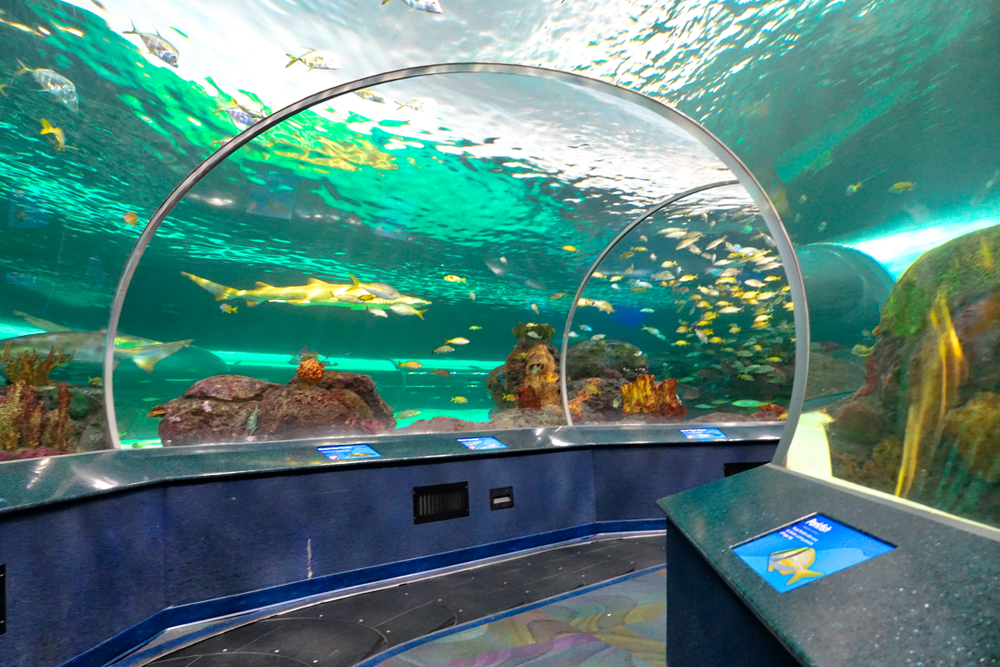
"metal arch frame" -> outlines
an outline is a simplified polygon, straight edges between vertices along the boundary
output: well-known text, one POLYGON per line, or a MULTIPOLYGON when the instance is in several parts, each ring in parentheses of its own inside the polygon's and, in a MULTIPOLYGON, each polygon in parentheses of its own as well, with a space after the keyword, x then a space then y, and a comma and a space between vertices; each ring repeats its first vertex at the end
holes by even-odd
MULTIPOLYGON (((111 306, 104 351, 103 372, 106 417, 113 447, 120 449, 115 409, 113 379, 114 361, 114 344, 125 298, 138 265, 149 243, 164 220, 189 191, 211 171, 239 149, 258 136, 304 110, 340 95, 383 83, 441 74, 489 73, 531 76, 591 88, 634 103, 670 121, 700 141, 734 173, 758 207, 772 235, 786 270, 793 302, 796 336, 796 368, 787 422, 775 458, 778 463, 783 463, 801 411, 808 370, 808 312, 800 267, 789 237, 773 205, 761 186, 738 157, 701 124, 679 111, 641 94, 608 82, 572 73, 529 65, 469 62, 430 65, 399 69, 344 83, 306 97, 277 111, 239 134, 216 151, 183 179, 158 207, 134 244, 118 282, 111 306)), ((569 418, 564 390, 564 408, 569 418)))
POLYGON ((567 354, 572 324, 581 296, 589 281, 600 265, 613 250, 629 233, 654 214, 666 207, 690 195, 719 187, 741 184, 737 179, 728 181, 718 182, 696 187, 664 199, 654 204, 616 234, 600 253, 588 269, 581 280, 575 293, 564 325, 560 355, 560 386, 562 403, 565 417, 569 426, 573 425, 569 404, 567 385, 567 354))

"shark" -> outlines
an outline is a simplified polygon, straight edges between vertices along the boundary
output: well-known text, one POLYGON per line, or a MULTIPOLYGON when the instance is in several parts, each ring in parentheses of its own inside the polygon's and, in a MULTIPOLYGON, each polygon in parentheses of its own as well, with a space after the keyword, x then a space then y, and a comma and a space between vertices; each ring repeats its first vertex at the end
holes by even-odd
POLYGON ((257 281, 254 289, 244 290, 222 285, 186 272, 180 273, 213 295, 218 301, 244 300, 249 308, 264 302, 276 302, 302 306, 313 305, 323 305, 347 307, 357 310, 378 309, 391 309, 395 306, 411 306, 428 305, 430 301, 400 294, 390 287, 381 283, 362 283, 352 276, 352 283, 329 283, 311 277, 305 285, 278 287, 257 281))
MULTIPOLYGON (((0 349, 9 345, 9 352, 14 355, 24 352, 34 352, 42 357, 53 350, 62 354, 73 353, 72 363, 103 364, 106 335, 106 329, 94 331, 83 331, 63 330, 32 334, 0 340, 0 349)), ((131 359, 135 365, 151 374, 157 362, 190 345, 193 339, 163 343, 153 342, 138 342, 146 340, 128 336, 116 336, 114 352, 116 364, 125 358, 131 359)))

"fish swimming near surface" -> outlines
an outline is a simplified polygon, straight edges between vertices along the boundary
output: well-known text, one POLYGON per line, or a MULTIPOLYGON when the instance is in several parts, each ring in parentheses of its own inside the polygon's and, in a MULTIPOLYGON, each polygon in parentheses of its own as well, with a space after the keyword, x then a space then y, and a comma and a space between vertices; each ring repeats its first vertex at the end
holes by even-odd
POLYGON ((469 329, 474 331, 483 329, 482 328, 482 327, 477 325, 473 325, 469 327, 469 329))
POLYGON ((465 345, 470 343, 469 339, 462 337, 457 337, 447 340, 446 339, 446 344, 465 345))
POLYGON ((388 318, 388 316, 384 310, 374 309, 367 309, 367 312, 376 317, 381 318, 388 318))
POLYGON ((180 273, 213 295, 217 301, 230 301, 242 298, 250 308, 265 302, 276 302, 302 306, 311 305, 324 305, 345 307, 357 310, 372 309, 387 309, 399 315, 417 315, 421 317, 424 310, 417 310, 413 306, 427 305, 431 302, 418 298, 402 295, 392 299, 385 299, 372 294, 372 290, 381 292, 386 288, 397 294, 391 287, 379 283, 359 284, 328 283, 314 278, 309 279, 305 285, 277 287, 258 281, 254 290, 241 290, 219 284, 186 272, 180 273))
MULTIPOLYGON (((0 340, 0 347, 10 344, 10 354, 15 355, 25 352, 33 352, 43 357, 52 350, 62 354, 73 354, 72 363, 103 364, 106 330, 98 331, 61 331, 33 334, 0 340)), ((151 374, 157 362, 190 345, 193 339, 164 343, 151 342, 137 345, 136 341, 145 340, 127 336, 118 336, 115 340, 114 356, 116 365, 122 358, 129 358, 138 366, 151 374)))
POLYGON ((374 282, 376 283, 361 283, 353 274, 348 273, 355 287, 362 289, 375 297, 387 300, 394 300, 399 298, 401 294, 392 287, 384 283, 374 282))
POLYGON ((454 403, 461 404, 467 403, 468 401, 469 400, 464 397, 460 396, 457 396, 450 399, 450 401, 454 403))
POLYGON ((79 102, 75 85, 72 81, 52 70, 43 68, 33 69, 27 67, 22 61, 18 60, 20 68, 15 72, 14 76, 30 73, 42 89, 50 94, 72 111, 77 112, 79 102))
POLYGON ((889 188, 888 192, 892 194, 902 194, 900 193, 911 191, 915 189, 916 184, 912 182, 902 181, 904 182, 898 182, 893 185, 889 188))
POLYGON ((790 579, 785 582, 786 585, 791 585, 806 577, 820 577, 824 574, 807 569, 815 562, 816 553, 812 547, 800 547, 774 552, 768 556, 768 572, 776 570, 783 575, 793 575, 790 579))
POLYGON ((385 100, 383 96, 372 90, 367 88, 363 88, 352 92, 362 99, 376 103, 385 104, 385 100))
POLYGON ((565 251, 575 253, 579 252, 579 250, 574 246, 570 245, 566 245, 561 248, 561 249, 565 251))
POLYGON ((397 364, 397 368, 417 369, 422 368, 422 364, 419 362, 411 360, 412 361, 401 362, 397 364))
POLYGON ((227 314, 233 314, 237 313, 238 307, 234 307, 227 303, 224 303, 219 306, 221 311, 227 314))
POLYGON ((172 67, 177 68, 178 66, 179 53, 177 49, 161 36, 157 33, 156 34, 144 33, 137 31, 133 23, 131 30, 121 33, 127 35, 134 35, 138 36, 146 47, 150 54, 155 56, 172 67))
MULTIPOLYGON (((438 0, 401 0, 406 4, 412 8, 421 11, 438 14, 442 14, 443 10, 438 0)), ((391 0, 382 0, 382 5, 388 4, 391 0)))
POLYGON ((390 306, 390 310, 398 315, 407 316, 417 315, 423 321, 423 314, 427 310, 419 310, 410 305, 402 303, 398 303, 390 306))
POLYGON ((340 58, 338 54, 327 51, 315 50, 310 50, 306 54, 299 56, 285 55, 290 59, 285 67, 288 68, 297 62, 299 62, 306 66, 310 71, 315 69, 324 70, 340 70, 340 58))
POLYGON ((139 220, 137 214, 130 211, 125 213, 122 217, 125 223, 134 228, 137 224, 139 220))
POLYGON ((444 280, 448 282, 458 283, 462 283, 466 282, 466 279, 453 274, 448 274, 443 277, 444 280))
POLYGON ((263 120, 267 116, 261 111, 255 110, 239 103, 233 98, 231 98, 231 105, 218 110, 214 113, 227 113, 235 124, 248 128, 263 120))
POLYGON ((48 119, 41 119, 42 129, 40 132, 41 135, 51 134, 55 150, 62 152, 66 152, 65 137, 64 131, 61 128, 52 126, 48 119))

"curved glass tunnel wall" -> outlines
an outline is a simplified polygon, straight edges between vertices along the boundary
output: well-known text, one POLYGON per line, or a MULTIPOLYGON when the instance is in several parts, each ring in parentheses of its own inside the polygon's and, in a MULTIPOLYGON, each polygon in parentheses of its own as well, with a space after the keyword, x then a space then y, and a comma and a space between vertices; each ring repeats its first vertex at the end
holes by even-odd
POLYGON ((588 280, 565 332, 568 407, 574 423, 599 423, 623 410, 625 423, 647 423, 665 418, 710 423, 777 420, 786 418, 795 379, 796 339, 791 288, 768 224, 742 185, 725 184, 686 196, 656 211, 608 249, 588 280), (610 328, 599 313, 612 309, 618 315, 610 328))
MULTIPOLYGON (((120 363, 114 373, 115 415, 121 440, 130 445, 159 440, 168 445, 327 436, 552 426, 566 423, 559 395, 559 352, 552 344, 590 259, 626 224, 663 197, 722 180, 736 180, 733 171, 689 130, 697 125, 656 103, 599 82, 527 68, 496 66, 502 73, 438 74, 382 83, 339 95, 283 120, 231 154, 187 192, 158 228, 136 269, 121 312, 120 329, 162 342, 165 372, 149 374, 120 363)), ((620 421, 634 411, 649 421, 680 419, 657 399, 640 410, 624 399, 630 391, 655 395, 647 385, 665 380, 679 367, 662 366, 649 378, 615 355, 593 356, 594 338, 627 347, 634 359, 649 353, 658 359, 679 346, 652 336, 638 342, 634 334, 655 321, 639 302, 639 291, 665 310, 676 309, 674 287, 689 292, 680 276, 637 289, 634 285, 682 253, 686 264, 692 249, 665 233, 634 247, 635 273, 620 296, 598 299, 589 333, 567 355, 603 367, 591 377, 606 375, 604 389, 572 388, 579 403, 593 399, 602 421, 620 421)), ((674 219, 680 227, 726 221, 767 248, 754 252, 724 249, 718 265, 782 264, 747 190, 738 186, 696 199, 689 220, 674 219)), ((779 418, 788 401, 775 400, 773 413, 747 409, 767 403, 724 388, 712 394, 734 420, 779 418)), ((256 122, 248 108, 230 109, 235 129, 256 122)), ((787 332, 782 360, 792 360, 793 335, 787 332)), ((700 362, 689 358, 685 369, 695 373, 700 362)), ((789 366, 781 381, 791 387, 793 374, 789 366)))

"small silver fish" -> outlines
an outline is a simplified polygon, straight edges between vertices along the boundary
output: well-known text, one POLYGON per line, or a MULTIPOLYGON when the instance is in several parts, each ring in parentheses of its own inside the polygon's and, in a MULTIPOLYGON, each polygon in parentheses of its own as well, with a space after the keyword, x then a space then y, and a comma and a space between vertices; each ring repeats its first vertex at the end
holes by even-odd
POLYGON ((297 62, 300 62, 307 67, 310 71, 315 69, 324 70, 340 70, 340 57, 335 53, 327 51, 311 50, 305 54, 297 57, 290 54, 285 55, 290 59, 286 66, 287 69, 297 62))
POLYGON ((373 102, 383 104, 385 103, 385 99, 378 93, 366 88, 365 88, 354 91, 354 94, 362 99, 373 102))
MULTIPOLYGON (((414 9, 430 13, 440 14, 444 13, 438 0, 401 0, 407 5, 414 9)), ((388 4, 389 0, 383 0, 382 5, 388 4)))
POLYGON ((132 34, 138 36, 146 47, 149 53, 155 56, 172 67, 177 68, 178 64, 179 53, 177 49, 163 38, 158 33, 154 34, 144 33, 137 31, 133 23, 131 30, 121 33, 127 35, 132 34))
POLYGON ((14 76, 31 73, 35 80, 44 91, 50 93, 60 102, 72 111, 78 111, 78 97, 76 91, 75 84, 67 78, 50 69, 31 69, 18 59, 20 69, 15 72, 14 76))

